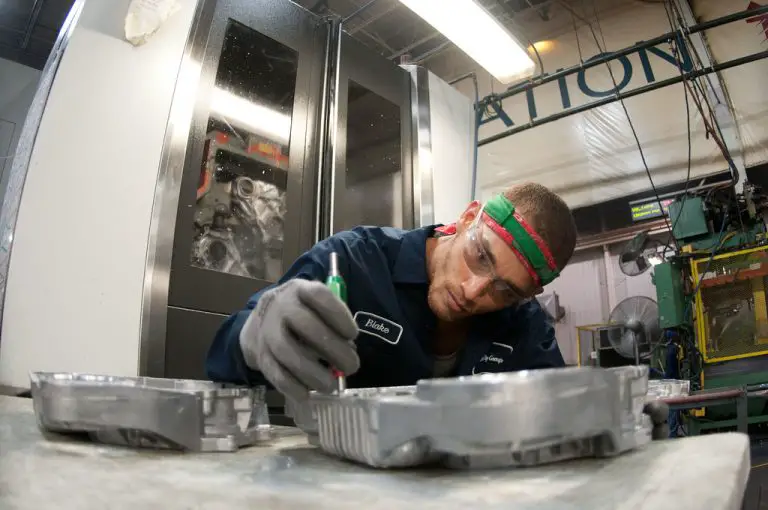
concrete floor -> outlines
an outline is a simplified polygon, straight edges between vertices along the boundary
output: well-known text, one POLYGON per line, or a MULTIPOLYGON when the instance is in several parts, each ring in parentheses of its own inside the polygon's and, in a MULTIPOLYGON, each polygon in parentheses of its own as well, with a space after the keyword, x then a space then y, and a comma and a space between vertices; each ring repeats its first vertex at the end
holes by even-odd
POLYGON ((756 445, 753 441, 753 446, 751 450, 751 459, 752 467, 743 503, 742 510, 768 510, 768 439, 756 445))

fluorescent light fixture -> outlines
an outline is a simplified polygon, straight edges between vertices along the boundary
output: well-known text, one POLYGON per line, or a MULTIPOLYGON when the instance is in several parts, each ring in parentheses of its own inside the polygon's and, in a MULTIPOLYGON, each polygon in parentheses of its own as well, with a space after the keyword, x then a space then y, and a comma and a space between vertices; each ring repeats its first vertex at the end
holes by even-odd
POLYGON ((291 116, 280 112, 268 107, 241 97, 219 88, 214 88, 211 97, 210 106, 212 115, 254 134, 286 146, 289 144, 291 125, 291 116))
POLYGON ((524 47, 492 16, 473 0, 399 0, 406 6, 450 40, 476 62, 503 84, 508 84, 531 76, 535 70, 535 64, 524 47))

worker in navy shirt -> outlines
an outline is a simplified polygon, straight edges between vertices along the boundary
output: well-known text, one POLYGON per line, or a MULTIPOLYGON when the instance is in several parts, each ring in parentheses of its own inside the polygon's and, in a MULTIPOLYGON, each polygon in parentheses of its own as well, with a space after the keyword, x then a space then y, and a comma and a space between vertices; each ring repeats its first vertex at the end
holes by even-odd
POLYGON ((304 400, 310 390, 330 391, 335 387, 329 365, 347 374, 348 387, 371 387, 415 384, 419 379, 564 366, 552 325, 534 297, 559 274, 573 253, 577 236, 574 221, 566 204, 555 194, 538 184, 517 185, 483 204, 471 202, 454 225, 419 228, 410 231, 381 227, 360 227, 328 237, 300 257, 277 283, 253 295, 244 309, 231 316, 219 329, 207 357, 207 371, 212 380, 251 385, 268 383, 293 400, 304 400), (334 296, 323 283, 327 276, 332 252, 337 253, 339 269, 347 284, 347 305, 334 296))

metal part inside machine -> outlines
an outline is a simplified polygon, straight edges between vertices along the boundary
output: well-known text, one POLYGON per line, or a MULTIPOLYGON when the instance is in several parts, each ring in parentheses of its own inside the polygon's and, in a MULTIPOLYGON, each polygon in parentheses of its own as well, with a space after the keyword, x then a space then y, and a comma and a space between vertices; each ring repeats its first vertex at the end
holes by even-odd
POLYGON ((768 315, 766 311, 766 278, 768 274, 768 247, 760 247, 752 249, 715 256, 711 262, 707 259, 698 259, 691 263, 693 276, 700 280, 700 297, 696 305, 701 350, 705 361, 710 362, 724 361, 768 353, 768 315))
POLYGON ((212 131, 207 138, 206 149, 197 192, 197 208, 194 220, 196 233, 191 256, 193 265, 235 275, 275 281, 280 277, 284 226, 283 221, 286 210, 285 193, 287 185, 287 170, 288 158, 277 144, 249 134, 247 139, 219 131, 212 131))
POLYGON ((310 435, 310 440, 329 454, 378 468, 414 466, 437 462, 456 468, 481 468, 535 465, 580 457, 611 456, 642 446, 650 441, 651 424, 643 411, 648 385, 648 369, 640 365, 612 369, 582 368, 549 369, 453 378, 423 380, 409 387, 353 389, 333 394, 312 393, 310 397, 311 415, 305 410, 294 409, 294 414, 302 418, 296 423, 310 435))

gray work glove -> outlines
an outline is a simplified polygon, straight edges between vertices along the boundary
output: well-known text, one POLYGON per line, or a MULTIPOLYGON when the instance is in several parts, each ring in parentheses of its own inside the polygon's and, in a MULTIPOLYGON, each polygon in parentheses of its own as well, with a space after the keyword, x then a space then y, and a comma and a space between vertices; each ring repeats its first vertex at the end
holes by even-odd
POLYGON ((360 362, 353 343, 358 333, 358 328, 346 305, 320 282, 294 279, 264 293, 244 325, 239 337, 240 345, 246 364, 252 369, 260 371, 269 382, 281 393, 297 401, 306 400, 309 390, 329 392, 336 386, 330 368, 320 363, 321 359, 349 376, 358 370, 360 362))

